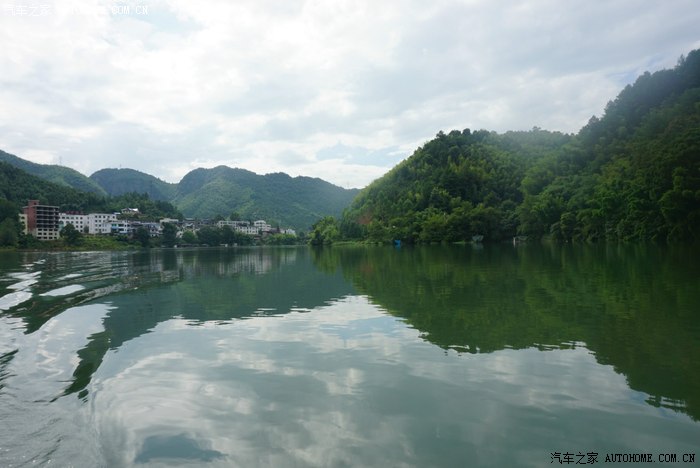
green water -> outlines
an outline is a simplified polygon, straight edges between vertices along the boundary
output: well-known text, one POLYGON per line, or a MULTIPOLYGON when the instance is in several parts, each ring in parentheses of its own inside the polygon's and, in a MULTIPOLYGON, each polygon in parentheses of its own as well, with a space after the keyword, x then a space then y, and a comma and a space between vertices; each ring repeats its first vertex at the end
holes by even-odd
POLYGON ((320 250, 301 248, 85 253, 0 253, 0 466, 261 466, 559 466, 552 453, 571 453, 573 462, 590 462, 588 454, 598 453, 596 463, 603 463, 607 453, 649 453, 653 456, 695 454, 695 464, 700 462, 700 250, 691 247, 498 245, 400 248, 338 247, 320 250))

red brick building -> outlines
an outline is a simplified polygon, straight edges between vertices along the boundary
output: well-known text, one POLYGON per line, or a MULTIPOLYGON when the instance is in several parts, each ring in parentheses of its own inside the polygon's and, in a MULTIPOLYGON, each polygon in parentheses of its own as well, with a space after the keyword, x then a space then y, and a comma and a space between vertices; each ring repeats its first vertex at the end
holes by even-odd
POLYGON ((39 240, 54 240, 59 238, 59 208, 56 206, 40 205, 38 200, 29 200, 28 206, 23 207, 23 211, 26 218, 26 232, 39 240))

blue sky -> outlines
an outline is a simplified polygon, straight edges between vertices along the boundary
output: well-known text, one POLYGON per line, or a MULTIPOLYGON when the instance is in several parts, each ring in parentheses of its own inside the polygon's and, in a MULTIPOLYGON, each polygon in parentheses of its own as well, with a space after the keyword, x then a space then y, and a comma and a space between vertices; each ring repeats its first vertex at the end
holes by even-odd
POLYGON ((264 0, 206 1, 0 0, 0 149, 39 163, 67 165, 88 175, 104 167, 130 167, 175 183, 191 169, 223 164, 262 173, 277 172, 318 177, 345 187, 362 187, 394 166, 442 129, 526 130, 535 127, 574 133, 641 73, 674 66, 680 56, 700 46, 700 11, 695 0, 594 2, 549 0, 492 2, 487 0, 385 1, 272 1, 264 0))

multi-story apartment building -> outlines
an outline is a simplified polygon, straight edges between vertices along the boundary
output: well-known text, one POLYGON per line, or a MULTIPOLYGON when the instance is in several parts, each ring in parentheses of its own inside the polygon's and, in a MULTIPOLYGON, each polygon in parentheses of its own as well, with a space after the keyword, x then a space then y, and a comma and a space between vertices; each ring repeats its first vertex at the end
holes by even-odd
POLYGON ((258 229, 261 232, 270 232, 272 229, 271 225, 269 225, 266 221, 262 220, 258 220, 253 223, 254 227, 258 229))
POLYGON ((87 218, 88 232, 91 234, 111 234, 111 223, 117 221, 117 214, 115 213, 107 214, 109 213, 92 213, 87 215, 88 219, 87 218))
MULTIPOLYGON (((274 233, 272 226, 263 220, 254 221, 252 225, 249 221, 241 221, 221 220, 217 222, 217 227, 230 226, 234 231, 255 236, 267 233, 274 233)), ((293 229, 283 229, 278 232, 294 235, 297 235, 293 229)))
POLYGON ((230 226, 234 231, 249 235, 257 236, 260 232, 260 228, 250 225, 250 222, 237 220, 233 221, 229 220, 221 220, 217 222, 217 226, 220 228, 224 226, 230 226))
POLYGON ((58 206, 40 205, 38 200, 29 200, 28 205, 23 208, 23 213, 26 217, 26 227, 25 232, 35 237, 36 239, 44 241, 49 240, 54 240, 59 238, 59 210, 58 206))
POLYGON ((59 213, 59 230, 71 223, 79 232, 84 233, 87 227, 87 233, 94 235, 97 234, 108 234, 112 233, 112 223, 117 221, 117 213, 99 213, 83 214, 75 212, 66 212, 64 213, 59 213))
POLYGON ((59 213, 59 229, 63 229, 67 224, 72 224, 75 229, 82 233, 87 225, 87 216, 81 213, 75 212, 68 212, 64 213, 59 213))
POLYGON ((256 236, 260 234, 260 232, 258 228, 253 226, 247 225, 245 226, 238 226, 234 228, 235 231, 240 232, 244 234, 256 236))
POLYGON ((107 222, 103 225, 103 229, 108 230, 104 233, 113 234, 131 235, 135 229, 133 224, 127 220, 112 220, 114 221, 107 222))
POLYGON ((220 228, 227 226, 234 228, 238 226, 246 225, 250 224, 246 221, 220 220, 217 222, 217 226, 220 228))

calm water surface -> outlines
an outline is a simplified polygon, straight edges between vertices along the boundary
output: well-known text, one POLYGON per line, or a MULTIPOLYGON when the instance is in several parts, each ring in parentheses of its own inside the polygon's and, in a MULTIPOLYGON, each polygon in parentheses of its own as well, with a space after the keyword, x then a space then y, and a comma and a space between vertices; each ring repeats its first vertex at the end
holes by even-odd
POLYGON ((0 253, 0 466, 427 466, 552 466, 552 453, 598 453, 598 464, 611 453, 690 454, 700 463, 700 268, 698 249, 686 247, 501 245, 410 248, 358 247, 83 253, 0 253))

